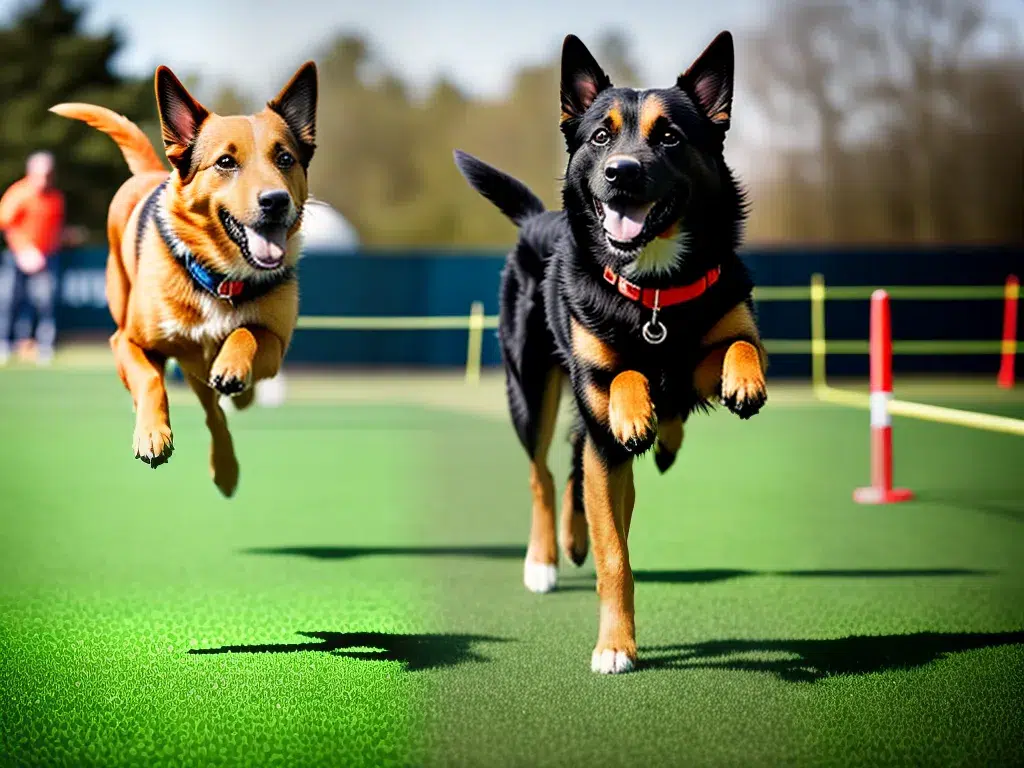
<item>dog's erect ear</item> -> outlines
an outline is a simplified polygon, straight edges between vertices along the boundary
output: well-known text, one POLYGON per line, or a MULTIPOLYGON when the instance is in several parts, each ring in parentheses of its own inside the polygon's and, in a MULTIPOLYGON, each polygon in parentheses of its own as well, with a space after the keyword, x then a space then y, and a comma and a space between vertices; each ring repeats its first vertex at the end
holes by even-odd
POLYGON ((561 63, 561 121, 563 125, 581 117, 591 105, 599 93, 612 86, 611 81, 579 38, 573 35, 567 35, 563 43, 561 63))
POLYGON ((155 83, 157 103, 166 155, 183 180, 188 177, 192 159, 192 150, 201 125, 209 115, 209 111, 196 101, 169 68, 162 66, 156 70, 155 83))
POLYGON ((680 75, 677 84, 696 98, 698 104, 712 121, 724 131, 728 130, 731 118, 733 89, 734 63, 734 51, 732 35, 727 31, 722 31, 711 43, 684 74, 680 75))
POLYGON ((316 65, 312 62, 307 62, 296 73, 289 82, 275 98, 269 102, 267 106, 282 117, 297 140, 301 154, 300 161, 303 167, 307 166, 315 150, 316 116, 318 96, 318 77, 316 65))

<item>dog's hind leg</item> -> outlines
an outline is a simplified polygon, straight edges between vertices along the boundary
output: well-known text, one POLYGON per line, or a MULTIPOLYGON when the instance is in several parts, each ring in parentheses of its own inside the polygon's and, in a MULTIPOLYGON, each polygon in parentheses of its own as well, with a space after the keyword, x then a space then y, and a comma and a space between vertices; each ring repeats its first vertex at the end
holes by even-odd
POLYGON ((576 565, 581 566, 586 558, 588 550, 588 530, 583 501, 583 448, 586 437, 585 427, 579 423, 574 429, 570 437, 572 452, 572 465, 564 493, 560 519, 559 541, 563 554, 576 565))
POLYGON ((232 398, 232 405, 238 410, 243 410, 252 405, 255 399, 255 387, 250 387, 232 398))
POLYGON ((685 418, 678 416, 667 419, 659 420, 657 440, 655 446, 655 464, 660 473, 665 473, 673 464, 683 442, 685 418))
POLYGON ((539 408, 528 416, 533 422, 526 431, 532 434, 533 438, 530 449, 530 484, 532 499, 532 511, 530 541, 524 565, 524 583, 530 591, 541 593, 549 592, 554 588, 557 580, 557 551, 555 525, 555 492, 553 478, 547 464, 548 453, 554 432, 564 375, 560 369, 556 367, 550 370, 543 382, 543 390, 534 402, 539 401, 539 408))
POLYGON ((531 533, 524 565, 523 579, 526 588, 535 593, 545 593, 554 589, 557 579, 557 548, 554 481, 547 465, 548 451, 552 440, 565 374, 556 359, 554 342, 546 322, 538 274, 523 266, 524 259, 536 268, 537 255, 521 240, 502 273, 498 332, 505 369, 509 413, 519 440, 530 460, 530 484, 532 500, 531 533))
POLYGON ((188 381, 204 409, 206 417, 206 423, 211 436, 210 461, 211 476, 215 484, 225 497, 232 497, 237 487, 239 476, 239 466, 234 450, 232 438, 228 428, 226 416, 219 403, 219 393, 189 374, 188 381))

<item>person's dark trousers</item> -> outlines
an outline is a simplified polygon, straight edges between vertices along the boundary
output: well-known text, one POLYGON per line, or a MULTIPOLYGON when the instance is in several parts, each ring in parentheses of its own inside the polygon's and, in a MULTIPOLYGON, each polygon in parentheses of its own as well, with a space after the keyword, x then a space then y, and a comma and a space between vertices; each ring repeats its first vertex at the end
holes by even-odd
POLYGON ((30 309, 35 325, 34 338, 36 342, 38 358, 42 363, 52 359, 56 334, 55 312, 57 280, 56 259, 51 257, 42 271, 29 276, 18 268, 11 253, 5 251, 0 266, 0 363, 4 363, 10 354, 20 313, 25 308, 30 309))

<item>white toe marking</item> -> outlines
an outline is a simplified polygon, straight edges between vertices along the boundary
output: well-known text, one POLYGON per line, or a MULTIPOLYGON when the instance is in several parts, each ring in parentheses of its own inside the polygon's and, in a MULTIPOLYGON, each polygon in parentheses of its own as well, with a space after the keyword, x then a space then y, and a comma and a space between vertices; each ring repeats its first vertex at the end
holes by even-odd
POLYGON ((625 652, 608 649, 602 651, 595 650, 592 655, 591 668, 593 672, 604 674, 617 674, 631 671, 634 667, 634 662, 629 658, 625 652))
POLYGON ((553 564, 538 563, 527 559, 524 563, 524 584, 529 591, 540 594, 552 591, 557 583, 557 567, 553 564))

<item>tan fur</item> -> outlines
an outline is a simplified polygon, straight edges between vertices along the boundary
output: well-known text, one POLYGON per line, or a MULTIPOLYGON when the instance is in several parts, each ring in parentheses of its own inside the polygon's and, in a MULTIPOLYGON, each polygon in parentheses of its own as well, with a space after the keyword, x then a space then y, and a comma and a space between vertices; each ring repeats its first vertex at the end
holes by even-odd
POLYGON ((585 391, 585 396, 595 419, 604 425, 608 422, 609 406, 609 391, 593 383, 587 383, 585 391))
POLYGON ((734 397, 739 401, 744 401, 752 397, 764 395, 766 386, 759 350, 746 341, 737 341, 730 346, 725 355, 722 368, 722 398, 734 397))
POLYGON ((50 111, 65 117, 80 120, 108 134, 121 148, 130 170, 134 177, 151 172, 160 172, 164 170, 164 165, 146 135, 133 123, 126 118, 106 108, 80 103, 66 103, 53 106, 50 111))
POLYGON ((191 376, 187 376, 188 382, 204 409, 206 416, 206 424, 211 436, 210 459, 210 470, 213 481, 225 496, 231 497, 236 489, 239 477, 239 465, 234 451, 233 442, 227 423, 226 417, 219 403, 218 393, 207 385, 205 381, 200 381, 191 376))
POLYGON ((721 390, 722 369, 726 351, 725 347, 712 351, 699 363, 694 372, 693 386, 703 399, 710 401, 720 396, 721 390))
POLYGON ((609 471, 598 454, 592 442, 588 437, 583 454, 584 478, 584 500, 587 520, 593 545, 600 609, 599 635, 595 651, 599 653, 608 650, 625 653, 629 659, 635 661, 637 654, 635 636, 634 609, 634 587, 627 546, 628 525, 627 518, 631 520, 633 470, 631 460, 609 471), (630 511, 627 517, 627 505, 630 511))
POLYGON ((564 376, 560 369, 556 368, 549 373, 540 413, 536 449, 530 465, 530 484, 533 501, 530 541, 527 556, 528 561, 543 564, 557 564, 557 551, 555 529, 555 490, 552 476, 547 464, 548 451, 553 437, 564 376))
POLYGON ((648 139, 659 118, 665 116, 665 107, 660 98, 655 95, 649 95, 645 99, 641 106, 640 117, 640 123, 641 135, 648 139))
POLYGON ((608 117, 609 123, 612 130, 617 133, 621 130, 623 123, 623 117, 619 103, 616 101, 615 105, 609 110, 608 117))
POLYGON ((654 427, 654 410, 649 391, 649 382, 646 377, 635 371, 624 371, 613 379, 610 389, 608 412, 610 430, 617 440, 624 445, 631 441, 644 441, 654 427))
POLYGON ((615 367, 618 357, 614 350, 607 344, 599 339, 578 322, 574 317, 570 319, 573 351, 576 358, 581 361, 600 369, 609 370, 615 367))
MULTIPOLYGON (((701 340, 701 345, 706 347, 737 336, 745 336, 755 339, 759 339, 759 333, 751 309, 745 301, 734 307, 721 318, 701 340)), ((765 357, 763 362, 767 362, 765 357)))
MULTIPOLYGON (((255 381, 276 375, 292 335, 298 311, 298 293, 294 281, 282 284, 260 298, 235 306, 195 287, 181 265, 171 256, 152 222, 135 248, 142 203, 158 185, 170 176, 163 198, 167 218, 176 234, 205 265, 238 280, 258 277, 224 229, 217 212, 222 207, 243 224, 254 221, 259 212, 258 197, 262 191, 286 188, 298 213, 308 197, 306 172, 298 161, 289 169, 279 168, 273 160, 282 148, 299 157, 300 147, 284 119, 269 106, 256 115, 223 117, 209 113, 192 99, 190 104, 203 114, 190 147, 180 144, 165 115, 161 115, 166 154, 173 163, 191 155, 192 161, 183 178, 181 168, 168 175, 141 130, 113 112, 88 105, 57 105, 52 111, 86 122, 107 133, 119 144, 134 174, 115 194, 108 213, 107 298, 117 329, 110 339, 119 374, 136 405, 135 454, 154 466, 167 460, 173 447, 163 376, 164 361, 176 357, 206 412, 211 438, 211 472, 218 487, 229 497, 237 486, 238 468, 227 423, 212 384, 216 378, 237 380, 248 390, 255 381), (229 151, 240 163, 237 172, 229 175, 215 165, 219 157, 229 151)), ((298 258, 299 215, 290 229, 285 262, 293 266, 298 258)), ((272 103, 280 102, 307 67, 303 68, 272 103)), ((157 76, 159 94, 160 77, 174 77, 162 67, 157 76)))

